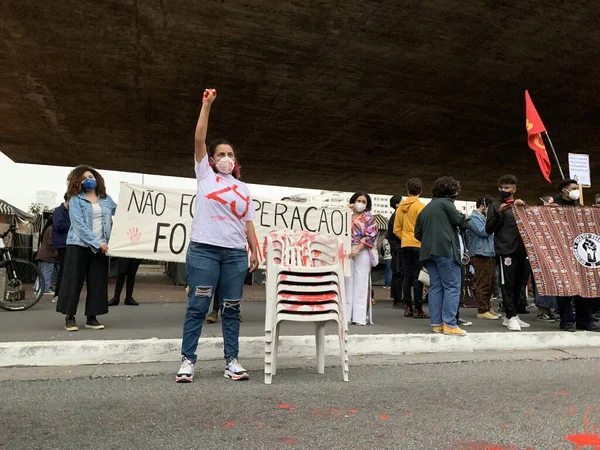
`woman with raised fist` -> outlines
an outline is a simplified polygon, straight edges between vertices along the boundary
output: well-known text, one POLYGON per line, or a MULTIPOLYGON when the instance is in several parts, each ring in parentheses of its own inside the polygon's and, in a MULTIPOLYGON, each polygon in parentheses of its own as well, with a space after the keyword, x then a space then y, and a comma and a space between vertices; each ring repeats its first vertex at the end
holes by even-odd
POLYGON ((202 328, 214 293, 217 288, 222 302, 222 322, 226 368, 223 376, 235 381, 249 379, 248 373, 238 361, 238 351, 240 320, 240 303, 242 299, 244 282, 248 271, 248 256, 246 245, 251 249, 250 271, 256 270, 258 263, 258 252, 253 222, 255 214, 248 188, 240 179, 240 167, 233 145, 225 139, 214 140, 207 148, 206 138, 210 109, 217 96, 216 89, 205 89, 203 97, 203 102, 195 133, 195 170, 197 182, 197 195, 190 243, 186 260, 187 275, 189 288, 187 309, 183 330, 182 353, 182 363, 175 379, 176 382, 193 382, 194 368, 197 359, 196 352, 202 328))

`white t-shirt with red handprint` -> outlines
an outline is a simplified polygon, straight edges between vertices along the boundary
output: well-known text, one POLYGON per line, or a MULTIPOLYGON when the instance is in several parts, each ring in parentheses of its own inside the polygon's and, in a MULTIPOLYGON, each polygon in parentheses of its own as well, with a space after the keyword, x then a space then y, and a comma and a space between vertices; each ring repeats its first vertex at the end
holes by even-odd
POLYGON ((193 217, 191 238, 192 242, 207 244, 227 248, 245 249, 247 241, 246 234, 246 222, 255 220, 255 211, 249 191, 246 184, 236 179, 232 176, 214 172, 208 161, 208 157, 206 154, 200 163, 196 162, 195 167, 197 182, 197 192, 194 219, 193 217))

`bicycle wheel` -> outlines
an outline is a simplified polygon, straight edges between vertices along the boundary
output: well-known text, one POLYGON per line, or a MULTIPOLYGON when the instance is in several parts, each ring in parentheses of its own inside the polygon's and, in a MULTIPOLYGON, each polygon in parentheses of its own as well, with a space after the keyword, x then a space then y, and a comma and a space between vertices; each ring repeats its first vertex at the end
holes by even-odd
POLYGON ((10 311, 16 311, 25 310, 35 305, 43 295, 44 291, 44 281, 43 276, 39 268, 33 263, 27 260, 15 259, 0 263, 0 308, 10 311))

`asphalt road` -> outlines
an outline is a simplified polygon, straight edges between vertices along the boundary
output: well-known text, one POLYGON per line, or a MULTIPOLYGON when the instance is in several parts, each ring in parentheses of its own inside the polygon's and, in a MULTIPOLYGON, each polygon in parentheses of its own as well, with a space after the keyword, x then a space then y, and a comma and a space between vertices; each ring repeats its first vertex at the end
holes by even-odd
POLYGON ((512 361, 406 364, 389 360, 383 365, 362 365, 351 367, 351 381, 343 384, 338 368, 327 368, 325 375, 317 375, 312 368, 281 370, 270 387, 262 384, 262 372, 256 371, 249 382, 230 382, 213 368, 200 371, 195 382, 188 385, 175 385, 172 374, 155 376, 0 382, 0 448, 13 449, 286 449, 406 449, 453 450, 600 449, 597 426, 600 422, 600 396, 598 388, 599 359, 572 359, 549 361, 512 361))
MULTIPOLYGON (((126 339, 172 338, 180 339, 182 331, 186 305, 182 303, 164 303, 142 304, 137 307, 120 305, 110 308, 109 314, 99 317, 100 322, 106 326, 106 330, 98 331, 82 329, 74 334, 64 331, 64 316, 55 312, 55 304, 50 303, 50 298, 45 296, 40 303, 30 310, 15 312, 0 311, 0 342, 97 340, 126 339)), ((350 334, 387 334, 410 333, 430 333, 430 320, 406 318, 403 310, 393 309, 391 301, 378 301, 374 308, 374 325, 362 327, 350 326, 350 334)), ((264 336, 265 302, 249 301, 242 304, 243 321, 240 330, 242 336, 264 336)), ((461 316, 473 322, 472 326, 466 328, 469 333, 496 332, 508 332, 500 320, 492 320, 476 319, 477 309, 461 308, 461 316)), ((524 329, 523 333, 534 331, 559 331, 559 323, 548 324, 536 320, 535 307, 530 314, 522 316, 523 320, 531 324, 531 328, 524 329)), ((295 323, 285 322, 282 328, 283 335, 305 335, 314 333, 314 323, 295 323)), ((202 331, 203 337, 215 337, 222 336, 222 323, 206 324, 202 331)), ((81 303, 77 320, 80 327, 85 323, 84 308, 81 303)), ((335 326, 331 323, 327 332, 335 332, 335 326)))

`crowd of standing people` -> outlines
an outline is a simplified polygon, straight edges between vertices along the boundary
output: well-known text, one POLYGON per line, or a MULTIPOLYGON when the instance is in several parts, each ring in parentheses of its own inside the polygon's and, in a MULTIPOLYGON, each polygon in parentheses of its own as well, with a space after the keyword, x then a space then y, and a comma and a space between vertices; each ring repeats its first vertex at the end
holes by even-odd
MULTIPOLYGON (((404 317, 430 320, 431 331, 451 336, 464 336, 468 333, 460 327, 471 323, 460 318, 459 309, 466 275, 474 272, 477 319, 498 320, 511 332, 530 327, 519 315, 530 313, 521 301, 531 271, 512 207, 526 204, 516 196, 518 180, 512 174, 499 178, 497 200, 485 195, 477 199, 476 208, 469 217, 454 205, 461 189, 460 182, 449 176, 438 178, 432 186, 432 199, 428 204, 422 203, 423 183, 417 178, 408 179, 407 197, 393 196, 390 201, 392 212, 383 247, 386 270, 385 283, 396 309, 404 308, 404 317), (494 311, 495 283, 498 275, 503 315, 494 311), (430 311, 424 310, 425 292, 430 311)), ((175 377, 176 382, 193 382, 196 353, 204 321, 215 322, 221 311, 225 362, 224 377, 236 381, 249 379, 248 371, 238 362, 241 301, 246 275, 258 267, 258 252, 254 226, 255 213, 248 187, 241 180, 241 168, 233 145, 222 138, 206 144, 210 109, 217 96, 216 89, 206 89, 196 129, 194 162, 197 184, 196 208, 186 260, 188 301, 183 328, 181 365, 175 377), (214 308, 210 315, 208 310, 214 298, 214 308), (218 201, 211 194, 219 192, 218 201)), ((108 300, 109 259, 108 250, 113 218, 117 205, 108 194, 102 174, 89 166, 78 166, 69 175, 67 193, 42 232, 40 249, 37 255, 48 291, 54 268, 58 266, 54 300, 57 311, 65 315, 65 328, 69 331, 79 330, 75 318, 84 282, 86 286, 85 327, 100 331, 104 327, 97 318, 119 303, 125 286, 125 305, 139 305, 133 298, 134 282, 141 261, 134 259, 121 259, 113 298, 108 300)), ((373 215, 371 196, 360 190, 349 199, 352 228, 348 275, 345 280, 345 313, 348 323, 361 326, 373 323, 372 307, 374 300, 370 269, 379 263, 377 248, 378 229, 373 215)), ((561 330, 594 330, 598 300, 578 297, 543 297, 536 295, 539 320, 551 322, 556 319, 553 310, 558 310, 561 330)), ((579 187, 575 180, 565 180, 558 185, 559 195, 542 199, 543 205, 579 207, 579 187)))
MULTIPOLYGON (((550 297, 538 295, 523 241, 518 229, 512 206, 522 206, 526 203, 517 197, 518 178, 509 174, 498 179, 498 198, 494 201, 488 194, 478 198, 475 209, 469 217, 457 210, 454 203, 460 192, 460 183, 450 177, 441 177, 434 182, 431 201, 425 206, 419 199, 422 189, 420 180, 413 178, 407 182, 408 197, 402 201, 400 196, 391 197, 390 206, 395 210, 390 219, 386 239, 391 255, 391 296, 394 308, 405 308, 405 317, 430 318, 432 332, 460 336, 468 334, 459 325, 470 322, 460 319, 459 307, 464 291, 465 275, 472 270, 475 280, 475 299, 478 311, 477 318, 484 320, 502 320, 502 325, 511 331, 520 331, 531 326, 519 316, 529 314, 526 298, 529 284, 532 285, 536 305, 538 309, 537 320, 552 323, 559 319, 561 330, 572 332, 576 330, 597 331, 599 300, 579 297, 550 297), (427 274, 429 314, 423 310, 423 284, 421 278, 423 271, 427 274), (495 286, 497 272, 501 295, 500 307, 503 314, 494 311, 493 300, 498 297, 495 286)), ((566 179, 560 182, 557 195, 542 198, 542 205, 551 206, 579 207, 579 186, 575 180, 566 179)))

